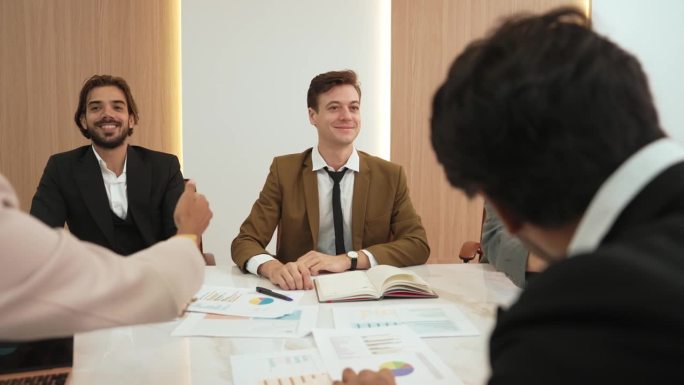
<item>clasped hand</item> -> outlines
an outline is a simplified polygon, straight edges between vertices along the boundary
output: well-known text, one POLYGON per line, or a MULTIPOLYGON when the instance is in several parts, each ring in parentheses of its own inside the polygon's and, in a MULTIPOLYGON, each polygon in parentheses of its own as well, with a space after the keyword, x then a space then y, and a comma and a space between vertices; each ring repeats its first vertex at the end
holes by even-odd
POLYGON ((351 261, 345 254, 333 256, 314 251, 309 251, 295 262, 291 262, 284 264, 276 260, 267 262, 262 265, 260 270, 261 274, 267 277, 274 284, 285 290, 313 289, 313 283, 310 276, 315 276, 323 272, 342 272, 348 270, 351 266, 351 261))

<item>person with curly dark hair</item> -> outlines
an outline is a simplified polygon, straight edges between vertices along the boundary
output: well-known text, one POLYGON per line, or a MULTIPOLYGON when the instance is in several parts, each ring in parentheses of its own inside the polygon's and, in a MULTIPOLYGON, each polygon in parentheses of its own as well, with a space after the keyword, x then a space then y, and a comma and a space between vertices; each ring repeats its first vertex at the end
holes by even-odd
MULTIPOLYGON (((522 16, 510 18, 486 38, 471 43, 456 59, 433 101, 431 128, 433 147, 451 184, 469 195, 482 194, 492 205, 511 234, 517 236, 527 248, 550 265, 530 282, 514 305, 499 314, 490 342, 491 384, 613 384, 684 383, 681 361, 684 356, 684 177, 684 146, 668 137, 661 128, 645 74, 636 58, 609 40, 592 31, 585 13, 573 8, 562 8, 537 16, 522 16)), ((343 384, 389 384, 393 381, 386 374, 346 371, 343 384)))

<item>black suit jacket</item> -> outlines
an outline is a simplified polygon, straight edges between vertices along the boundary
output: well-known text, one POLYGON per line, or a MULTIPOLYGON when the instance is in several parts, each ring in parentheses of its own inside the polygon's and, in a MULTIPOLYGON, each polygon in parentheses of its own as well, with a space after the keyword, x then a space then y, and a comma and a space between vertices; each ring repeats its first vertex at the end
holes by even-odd
POLYGON ((595 252, 570 258, 554 265, 529 283, 517 302, 508 311, 500 313, 490 344, 492 371, 491 384, 637 384, 684 383, 684 372, 681 368, 684 361, 684 162, 668 169, 651 182, 626 208, 595 252))
MULTIPOLYGON (((101 245, 114 250, 114 228, 111 211, 100 168, 92 148, 88 145, 66 152, 50 156, 32 203, 31 214, 48 225, 54 227, 63 227, 66 221, 71 232, 80 239, 101 245)), ((127 153, 127 183, 128 211, 138 228, 146 246, 168 238, 177 233, 173 218, 175 206, 184 189, 184 182, 177 156, 154 151, 137 146, 129 146, 127 153)))

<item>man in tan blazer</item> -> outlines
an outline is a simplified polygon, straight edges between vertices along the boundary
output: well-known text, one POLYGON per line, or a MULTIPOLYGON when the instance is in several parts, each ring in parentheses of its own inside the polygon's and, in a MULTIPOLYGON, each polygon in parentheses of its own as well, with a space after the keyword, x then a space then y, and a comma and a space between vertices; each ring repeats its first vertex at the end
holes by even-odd
POLYGON ((167 321, 179 315, 203 281, 204 263, 196 242, 207 226, 212 215, 205 198, 194 192, 194 185, 188 184, 177 204, 174 215, 178 235, 135 254, 128 258, 123 258, 103 247, 78 240, 64 229, 53 229, 19 210, 17 197, 8 181, 0 174, 0 291, 0 340, 24 340, 66 336, 89 330, 141 323, 167 321))
POLYGON ((309 120, 318 132, 318 145, 301 153, 275 157, 265 184, 248 217, 241 226, 238 236, 233 240, 231 249, 234 262, 243 270, 266 277, 283 289, 313 289, 310 276, 323 271, 336 272, 358 269, 367 269, 377 264, 407 266, 425 263, 429 255, 429 249, 424 228, 411 203, 404 172, 401 166, 356 150, 353 143, 360 130, 360 89, 355 72, 347 70, 330 72, 318 75, 311 82, 307 97, 309 120), (271 255, 265 249, 277 226, 278 232, 276 255, 271 255))

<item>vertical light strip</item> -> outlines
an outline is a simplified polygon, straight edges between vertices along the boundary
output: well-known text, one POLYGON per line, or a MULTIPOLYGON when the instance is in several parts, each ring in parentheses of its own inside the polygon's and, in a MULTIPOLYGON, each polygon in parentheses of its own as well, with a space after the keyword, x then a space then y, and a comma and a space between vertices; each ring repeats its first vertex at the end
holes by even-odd
POLYGON ((379 3, 379 49, 378 64, 377 72, 379 75, 379 91, 378 95, 379 119, 378 135, 379 151, 378 156, 384 159, 390 160, 391 138, 391 0, 380 0, 379 3))
POLYGON ((584 4, 584 8, 585 14, 591 21, 593 15, 592 14, 592 0, 585 0, 584 4))
POLYGON ((176 27, 177 35, 176 35, 178 47, 177 66, 176 83, 178 86, 177 114, 178 124, 178 133, 177 131, 179 145, 178 154, 181 170, 184 166, 183 147, 183 105, 182 70, 182 0, 175 0, 176 2, 175 6, 176 10, 176 27))

